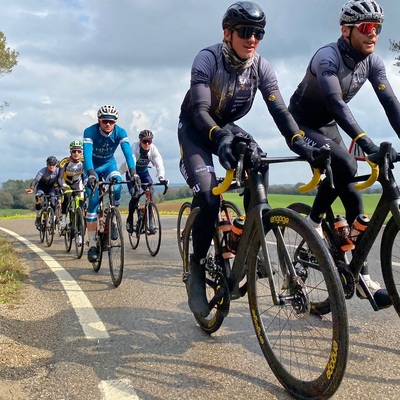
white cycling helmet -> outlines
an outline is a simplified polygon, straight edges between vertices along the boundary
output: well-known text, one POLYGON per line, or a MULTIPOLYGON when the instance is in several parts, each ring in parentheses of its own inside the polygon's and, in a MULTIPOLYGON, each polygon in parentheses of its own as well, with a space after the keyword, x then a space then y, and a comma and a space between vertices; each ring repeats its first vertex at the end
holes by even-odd
POLYGON ((350 0, 345 3, 342 8, 340 16, 340 25, 350 24, 361 21, 375 21, 379 23, 383 23, 384 17, 384 13, 382 7, 374 0, 350 0))
POLYGON ((98 111, 97 115, 98 119, 110 119, 117 120, 119 116, 118 111, 114 106, 110 105, 104 105, 106 106, 102 106, 98 111))

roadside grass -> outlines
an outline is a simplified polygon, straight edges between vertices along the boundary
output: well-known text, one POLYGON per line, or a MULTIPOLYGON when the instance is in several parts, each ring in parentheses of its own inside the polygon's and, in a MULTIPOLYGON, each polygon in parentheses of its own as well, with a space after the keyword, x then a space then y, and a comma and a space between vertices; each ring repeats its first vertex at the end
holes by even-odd
POLYGON ((18 293, 27 277, 22 264, 17 253, 14 249, 11 243, 4 238, 0 236, 0 304, 3 304, 18 300, 18 293))

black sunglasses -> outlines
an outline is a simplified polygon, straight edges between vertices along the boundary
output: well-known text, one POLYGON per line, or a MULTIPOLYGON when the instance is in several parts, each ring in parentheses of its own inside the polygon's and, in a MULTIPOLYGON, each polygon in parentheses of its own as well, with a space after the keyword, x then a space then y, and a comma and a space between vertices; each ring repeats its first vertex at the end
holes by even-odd
POLYGON ((152 140, 150 139, 145 139, 140 141, 143 143, 146 144, 151 144, 152 142, 152 140))
POLYGON ((108 120, 104 119, 100 121, 104 124, 108 124, 113 125, 117 122, 114 120, 108 120))
POLYGON ((254 35, 256 40, 262 40, 264 36, 265 32, 265 30, 260 28, 257 28, 249 26, 243 26, 245 27, 235 28, 232 30, 236 31, 240 39, 248 39, 252 37, 254 35))

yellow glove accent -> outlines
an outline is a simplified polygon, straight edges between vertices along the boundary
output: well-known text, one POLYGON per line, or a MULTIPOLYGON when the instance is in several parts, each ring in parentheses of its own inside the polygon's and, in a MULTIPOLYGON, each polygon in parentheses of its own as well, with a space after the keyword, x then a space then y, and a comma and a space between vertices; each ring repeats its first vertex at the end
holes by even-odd
POLYGON ((212 140, 212 135, 211 137, 213 130, 214 132, 214 130, 219 128, 219 126, 214 126, 209 130, 209 134, 208 135, 210 140, 212 140))
POLYGON ((367 136, 366 133, 362 132, 364 133, 360 133, 357 137, 353 139, 355 143, 358 139, 359 139, 364 136, 367 136))
POLYGON ((297 137, 299 137, 304 138, 305 134, 305 132, 301 130, 299 130, 299 132, 292 136, 291 140, 291 144, 293 144, 294 139, 297 137))

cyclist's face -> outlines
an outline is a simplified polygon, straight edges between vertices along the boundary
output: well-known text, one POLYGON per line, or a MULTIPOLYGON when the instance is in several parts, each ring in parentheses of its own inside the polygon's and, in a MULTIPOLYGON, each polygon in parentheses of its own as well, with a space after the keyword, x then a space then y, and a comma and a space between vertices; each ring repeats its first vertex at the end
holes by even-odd
POLYGON ((105 119, 101 120, 99 118, 99 123, 102 131, 108 134, 112 132, 114 128, 116 121, 116 120, 105 119))
MULTIPOLYGON (((256 39, 254 33, 250 38, 244 39, 240 39, 238 32, 234 30, 235 31, 224 29, 224 38, 226 42, 230 42, 232 48, 240 59, 247 60, 253 56, 260 42, 261 41, 256 39)), ((239 25, 235 27, 237 29, 243 27, 245 25, 239 25)), ((255 30, 259 30, 259 27, 254 27, 255 30)))
POLYGON ((55 171, 56 167, 56 165, 51 165, 47 164, 47 166, 48 170, 52 172, 55 171))
POLYGON ((342 26, 342 32, 343 36, 347 39, 353 48, 362 54, 367 56, 374 52, 376 43, 379 37, 379 36, 373 28, 370 33, 366 34, 361 33, 357 27, 342 26))
POLYGON ((82 154, 82 149, 74 149, 72 150, 71 151, 71 158, 72 160, 78 162, 82 154))

